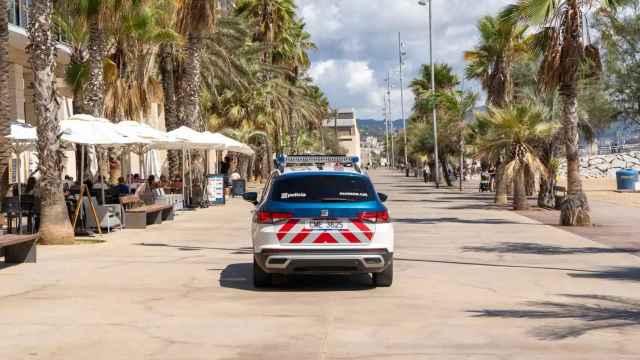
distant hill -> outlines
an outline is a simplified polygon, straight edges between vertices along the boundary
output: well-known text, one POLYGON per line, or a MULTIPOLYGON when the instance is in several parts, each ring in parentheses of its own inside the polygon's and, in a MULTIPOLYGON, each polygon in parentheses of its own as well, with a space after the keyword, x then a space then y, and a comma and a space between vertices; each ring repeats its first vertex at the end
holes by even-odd
MULTIPOLYGON (((357 119, 357 123, 362 139, 366 138, 368 136, 381 137, 385 136, 385 124, 384 120, 372 119, 357 119)), ((403 123, 401 119, 393 120, 393 128, 397 130, 403 129, 403 123)))

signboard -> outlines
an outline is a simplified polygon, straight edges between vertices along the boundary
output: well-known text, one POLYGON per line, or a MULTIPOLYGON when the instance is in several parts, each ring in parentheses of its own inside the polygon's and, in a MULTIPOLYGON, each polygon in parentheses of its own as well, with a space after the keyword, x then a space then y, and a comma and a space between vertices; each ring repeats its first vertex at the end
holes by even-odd
POLYGON ((207 178, 206 197, 209 203, 213 205, 221 205, 225 204, 224 187, 224 177, 221 175, 209 175, 207 178))

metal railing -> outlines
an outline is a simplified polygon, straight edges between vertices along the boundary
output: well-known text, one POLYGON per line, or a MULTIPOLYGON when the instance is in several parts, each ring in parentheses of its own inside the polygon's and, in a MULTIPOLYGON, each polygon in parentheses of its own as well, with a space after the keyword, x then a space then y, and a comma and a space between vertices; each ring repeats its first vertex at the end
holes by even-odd
POLYGON ((598 154, 601 155, 621 153, 636 151, 640 151, 640 144, 625 144, 621 145, 614 145, 598 146, 598 154))

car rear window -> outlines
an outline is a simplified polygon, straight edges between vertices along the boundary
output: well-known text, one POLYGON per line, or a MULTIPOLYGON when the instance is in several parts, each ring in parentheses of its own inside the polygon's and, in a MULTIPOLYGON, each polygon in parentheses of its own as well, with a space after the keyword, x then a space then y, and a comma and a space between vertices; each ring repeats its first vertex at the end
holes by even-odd
POLYGON ((369 180, 363 177, 323 175, 321 176, 308 176, 287 178, 276 181, 272 193, 272 200, 286 202, 346 202, 371 201, 375 199, 373 188, 369 180))

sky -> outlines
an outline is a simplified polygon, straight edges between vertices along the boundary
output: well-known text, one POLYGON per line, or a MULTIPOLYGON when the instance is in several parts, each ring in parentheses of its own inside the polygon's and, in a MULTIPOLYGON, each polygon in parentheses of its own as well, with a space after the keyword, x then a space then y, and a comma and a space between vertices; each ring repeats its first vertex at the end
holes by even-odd
MULTIPOLYGON (((413 95, 406 85, 417 76, 420 65, 427 62, 428 16, 427 7, 419 6, 416 0, 296 0, 298 11, 318 48, 310 53, 312 64, 309 74, 328 97, 332 107, 345 108, 355 108, 358 118, 383 118, 385 83, 387 72, 391 72, 392 93, 392 118, 401 119, 399 70, 398 31, 406 45, 407 54, 404 67, 405 113, 407 117, 413 105, 413 95)), ((478 40, 477 23, 483 15, 493 15, 514 0, 433 0, 434 62, 447 62, 462 79, 464 68, 463 51, 473 48, 478 40)), ((464 85, 466 89, 480 91, 478 83, 466 81, 464 85)))

